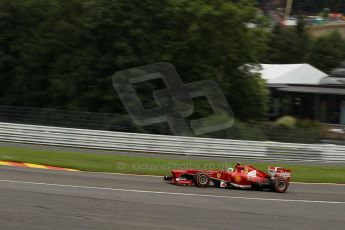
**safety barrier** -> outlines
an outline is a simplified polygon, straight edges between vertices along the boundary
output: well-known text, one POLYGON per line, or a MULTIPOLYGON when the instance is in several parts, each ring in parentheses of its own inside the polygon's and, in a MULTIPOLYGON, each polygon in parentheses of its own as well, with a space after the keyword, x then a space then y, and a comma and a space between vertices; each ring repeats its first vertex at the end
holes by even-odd
POLYGON ((125 152, 131 152, 154 153, 179 155, 200 156, 229 158, 292 161, 310 161, 345 162, 345 149, 343 146, 328 144, 303 144, 272 142, 249 141, 224 139, 203 138, 162 135, 144 134, 121 132, 104 131, 84 129, 77 129, 58 127, 8 123, 0 122, 0 141, 16 143, 36 144, 52 146, 72 147, 125 152))

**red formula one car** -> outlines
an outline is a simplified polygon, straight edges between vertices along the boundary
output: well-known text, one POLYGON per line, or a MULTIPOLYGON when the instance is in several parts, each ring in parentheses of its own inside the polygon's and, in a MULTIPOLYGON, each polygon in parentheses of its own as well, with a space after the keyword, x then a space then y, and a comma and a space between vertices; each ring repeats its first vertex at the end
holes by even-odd
POLYGON ((283 193, 287 191, 290 182, 291 170, 279 167, 269 166, 268 173, 263 172, 255 167, 241 164, 242 163, 237 163, 234 168, 229 168, 225 170, 172 170, 172 176, 165 176, 164 180, 168 181, 173 184, 180 185, 186 185, 191 186, 194 184, 198 187, 208 187, 210 184, 216 187, 227 188, 243 188, 259 190, 268 189, 279 193, 283 193))

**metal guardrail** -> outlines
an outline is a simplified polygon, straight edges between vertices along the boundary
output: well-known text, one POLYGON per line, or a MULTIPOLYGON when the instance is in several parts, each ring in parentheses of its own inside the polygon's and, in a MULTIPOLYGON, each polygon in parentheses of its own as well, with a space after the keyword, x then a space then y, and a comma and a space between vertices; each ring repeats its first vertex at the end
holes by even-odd
POLYGON ((161 135, 118 132, 67 128, 8 123, 0 122, 0 141, 16 143, 38 144, 42 145, 55 146, 71 147, 118 151, 131 152, 158 153, 165 154, 233 158, 250 159, 260 159, 288 161, 312 161, 345 162, 345 150, 344 146, 324 144, 303 144, 272 142, 248 141, 223 139, 203 138, 161 135))
MULTIPOLYGON (((0 105, 0 122, 47 126, 99 130, 149 134, 170 135, 174 135, 166 122, 158 124, 145 126, 139 126, 134 123, 129 115, 113 114, 62 110, 43 108, 21 107, 0 105)), ((253 122, 248 123, 244 122, 236 121, 233 127, 199 136, 200 137, 243 140, 258 141, 268 141, 294 143, 320 143, 322 140, 319 128, 315 126, 311 126, 307 128, 298 127, 294 128, 289 128, 272 124, 257 123, 253 122)))

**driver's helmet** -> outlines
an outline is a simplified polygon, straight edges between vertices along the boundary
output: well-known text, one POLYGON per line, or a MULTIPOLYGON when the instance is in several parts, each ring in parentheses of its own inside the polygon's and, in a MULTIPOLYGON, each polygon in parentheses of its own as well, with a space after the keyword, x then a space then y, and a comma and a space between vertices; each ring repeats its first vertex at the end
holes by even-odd
POLYGON ((234 172, 234 169, 232 167, 228 167, 230 168, 227 168, 227 172, 234 172))

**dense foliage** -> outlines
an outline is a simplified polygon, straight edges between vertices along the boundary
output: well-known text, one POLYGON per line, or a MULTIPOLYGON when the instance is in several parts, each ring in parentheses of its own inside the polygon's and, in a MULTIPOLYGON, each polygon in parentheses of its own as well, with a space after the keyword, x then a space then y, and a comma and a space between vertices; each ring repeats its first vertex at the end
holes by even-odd
MULTIPOLYGON (((267 105, 267 92, 265 84, 258 76, 244 77, 237 67, 247 63, 274 63, 278 64, 308 62, 325 71, 329 71, 345 59, 344 47, 345 43, 338 33, 315 39, 309 35, 303 24, 299 24, 296 28, 275 28, 271 35, 265 27, 266 21, 259 15, 255 0, 240 0, 236 1, 222 0, 168 0, 164 1, 148 0, 0 0, 0 104, 33 107, 44 107, 70 110, 126 114, 124 108, 112 86, 111 77, 116 71, 162 61, 170 62, 176 66, 184 82, 189 82, 207 79, 216 80, 222 88, 237 118, 241 120, 259 120, 265 117, 267 105), (255 23, 256 28, 248 27, 248 23, 255 23)), ((148 102, 153 106, 152 90, 164 87, 160 82, 137 86, 144 89, 143 101, 148 102)), ((210 109, 206 103, 196 103, 196 111, 198 116, 206 116, 210 109)))
POLYGON ((148 0, 0 0, 0 104, 65 109, 84 111, 95 111, 119 113, 125 113, 122 105, 112 87, 111 77, 116 71, 162 61, 170 62, 176 66, 185 82, 207 79, 216 80, 224 91, 237 117, 241 119, 260 119, 265 115, 267 100, 264 82, 258 77, 242 77, 238 71, 238 67, 245 63, 256 63, 261 55, 265 53, 266 43, 266 33, 261 29, 259 16, 254 0, 229 1, 225 0, 168 0, 164 1, 148 0), (246 24, 255 21, 258 27, 250 30, 246 24))
POLYGON ((345 39, 341 36, 339 32, 335 31, 317 38, 311 37, 302 20, 301 19, 296 27, 284 27, 276 26, 273 31, 269 41, 269 48, 266 56, 263 60, 263 62, 278 64, 308 63, 323 71, 328 72, 337 67, 345 60, 345 39))
POLYGON ((311 52, 310 56, 308 58, 308 62, 314 66, 324 71, 329 72, 334 68, 338 67, 341 62, 345 60, 345 41, 338 32, 334 32, 318 38, 314 41, 311 52))

